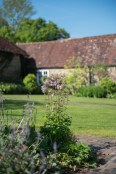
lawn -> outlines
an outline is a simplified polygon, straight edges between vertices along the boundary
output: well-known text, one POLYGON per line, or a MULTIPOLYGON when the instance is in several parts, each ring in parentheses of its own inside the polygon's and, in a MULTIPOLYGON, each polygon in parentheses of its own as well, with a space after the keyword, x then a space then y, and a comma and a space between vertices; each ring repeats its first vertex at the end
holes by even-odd
MULTIPOLYGON (((69 96, 69 102, 74 103, 81 103, 96 104, 108 105, 112 105, 116 106, 116 99, 101 98, 96 98, 82 97, 78 97, 70 95, 69 96)), ((7 98, 18 99, 16 98, 21 99, 27 99, 27 96, 25 95, 3 95, 4 98, 7 98)), ((44 95, 30 95, 30 99, 33 100, 43 100, 44 102, 44 95)))
MULTIPOLYGON (((72 123, 71 128, 72 132, 76 135, 86 135, 104 137, 116 137, 116 107, 95 106, 84 106, 69 104, 67 106, 67 113, 71 115, 72 117, 72 123)), ((5 112, 7 113, 8 110, 8 115, 11 115, 11 109, 12 111, 12 115, 19 118, 22 115, 22 111, 23 105, 27 103, 26 101, 21 101, 23 100, 18 101, 14 100, 5 100, 4 102, 5 112)), ((44 121, 43 118, 46 114, 46 107, 45 102, 37 101, 35 103, 36 110, 37 108, 36 121, 36 128, 37 128, 42 125, 44 121)), ((44 100, 44 96, 36 96, 32 95, 31 97, 30 95, 30 99, 39 100, 44 100)), ((13 98, 17 98, 23 99, 21 98, 26 99, 26 96, 21 95, 17 96, 6 96, 6 95, 3 97, 13 98)), ((94 100, 92 97, 91 102, 92 103, 96 100, 97 101, 101 101, 96 104, 104 104, 103 99, 96 99, 94 100)), ((106 100, 111 101, 110 104, 113 105, 115 105, 112 103, 116 102, 116 100, 110 99, 104 99, 104 101, 106 100)), ((73 95, 70 101, 74 98, 74 101, 72 102, 75 102, 75 99, 79 104, 79 98, 73 97, 73 95)), ((87 101, 88 101, 90 102, 91 101, 87 98, 86 102, 87 101)), ((83 102, 85 100, 81 100, 82 104, 83 102)))

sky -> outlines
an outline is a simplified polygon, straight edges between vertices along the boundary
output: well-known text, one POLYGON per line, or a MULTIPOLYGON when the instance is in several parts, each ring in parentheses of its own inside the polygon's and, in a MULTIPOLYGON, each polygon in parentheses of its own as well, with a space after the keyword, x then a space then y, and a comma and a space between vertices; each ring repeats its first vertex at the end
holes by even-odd
POLYGON ((103 35, 112 34, 116 34, 116 0, 32 0, 32 5, 33 3, 34 9, 38 12, 31 18, 36 19, 39 17, 41 17, 44 19, 48 22, 51 21, 55 23, 56 23, 59 28, 63 28, 70 34, 70 38, 74 38, 85 37, 103 35))
MULTIPOLYGON (((34 10, 36 10, 36 14, 32 16, 32 19, 36 19, 40 17, 46 20, 46 22, 53 21, 56 25, 57 23, 58 28, 62 28, 66 30, 70 35, 70 38, 74 38, 85 37, 103 35, 112 34, 116 34, 116 0, 32 0, 32 5, 34 6, 34 10)), ((2 0, 0 0, 0 5, 2 2, 2 0)))

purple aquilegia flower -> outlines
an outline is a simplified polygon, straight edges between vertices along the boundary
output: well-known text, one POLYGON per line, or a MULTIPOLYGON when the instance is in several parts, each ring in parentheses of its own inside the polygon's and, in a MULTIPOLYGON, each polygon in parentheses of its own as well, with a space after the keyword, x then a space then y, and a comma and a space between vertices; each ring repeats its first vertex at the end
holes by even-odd
POLYGON ((8 150, 8 153, 12 152, 10 151, 12 150, 8 150))
POLYGON ((68 92, 70 89, 70 87, 68 87, 67 90, 68 92))
POLYGON ((51 95, 53 98, 54 94, 54 93, 52 93, 51 95))
POLYGON ((60 88, 60 85, 57 85, 57 90, 61 89, 60 88))
POLYGON ((67 86, 67 83, 65 83, 64 86, 67 86))
POLYGON ((47 87, 43 86, 41 86, 42 92, 45 93, 47 89, 47 87))
POLYGON ((44 84, 49 85, 49 81, 50 83, 49 79, 46 79, 44 82, 44 84))
POLYGON ((66 79, 65 75, 63 78, 64 79, 66 79))
POLYGON ((61 86, 63 85, 60 85, 60 89, 61 91, 63 87, 61 86))
POLYGON ((16 147, 15 150, 16 151, 19 149, 16 147))
POLYGON ((59 79, 57 79, 57 84, 59 84, 59 79))

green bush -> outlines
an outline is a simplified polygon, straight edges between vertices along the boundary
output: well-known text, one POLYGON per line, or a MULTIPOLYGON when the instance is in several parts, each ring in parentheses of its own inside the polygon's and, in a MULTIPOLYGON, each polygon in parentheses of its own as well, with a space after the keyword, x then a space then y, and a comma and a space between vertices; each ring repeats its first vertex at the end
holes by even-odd
POLYGON ((101 98, 105 98, 107 94, 106 90, 100 86, 95 86, 89 85, 91 86, 83 86, 78 89, 78 91, 77 95, 78 97, 78 93, 85 97, 94 97, 101 98))
POLYGON ((81 86, 78 90, 78 94, 79 92, 82 96, 87 97, 87 86, 81 86))
POLYGON ((27 94, 28 93, 28 89, 23 85, 22 84, 8 83, 1 82, 0 85, 0 91, 4 94, 27 94))
POLYGON ((73 95, 77 97, 82 97, 83 95, 79 92, 74 94, 73 95))
POLYGON ((35 94, 39 94, 43 92, 41 92, 41 88, 42 87, 38 86, 36 76, 33 74, 28 74, 23 80, 23 82, 29 93, 35 94))
MULTIPOLYGON (((47 110, 46 119, 43 126, 40 127, 40 132, 43 136, 42 142, 40 143, 40 147, 45 154, 52 153, 53 153, 53 145, 52 147, 53 142, 56 142, 58 151, 56 155, 56 160, 59 165, 61 165, 61 168, 67 167, 72 169, 75 170, 78 165, 90 165, 89 160, 89 159, 94 157, 91 152, 91 147, 90 149, 86 143, 86 145, 81 143, 76 143, 76 138, 72 133, 69 126, 71 125, 71 117, 66 112, 66 103, 68 98, 68 94, 69 88, 65 82, 65 78, 64 76, 52 75, 48 80, 47 78, 43 84, 42 89, 42 90, 45 95, 45 98, 47 110), (47 89, 48 91, 46 95, 46 93, 47 89)), ((96 164, 95 160, 92 165, 94 168, 96 164)))
POLYGON ((106 90, 100 86, 96 86, 96 88, 95 86, 93 92, 95 97, 98 98, 106 98, 107 94, 106 90))
POLYGON ((91 86, 83 86, 78 89, 78 94, 79 92, 82 96, 87 97, 93 97, 94 96, 93 93, 93 89, 94 87, 90 85, 91 86))
POLYGON ((1 82, 0 85, 0 89, 2 93, 7 94, 14 94, 16 91, 17 85, 12 83, 5 83, 1 82))
POLYGON ((90 86, 92 85, 88 86, 87 87, 87 96, 89 97, 93 97, 94 95, 94 86, 90 86))
POLYGON ((116 91, 116 84, 113 80, 106 77, 102 79, 99 84, 101 87, 105 89, 108 94, 115 93, 116 91))
POLYGON ((28 93, 28 89, 23 85, 17 85, 16 94, 27 94, 28 93))
MULTIPOLYGON (((0 174, 22 174, 20 173, 27 174, 34 174, 38 173, 40 174, 44 173, 48 174, 52 174, 59 170, 59 165, 55 164, 56 158, 56 143, 54 143, 53 150, 54 148, 53 153, 49 153, 45 156, 42 150, 42 147, 40 150, 40 144, 42 140, 42 136, 40 134, 39 130, 35 130, 35 126, 33 121, 31 124, 31 120, 33 119, 34 108, 33 104, 32 107, 29 102, 29 100, 25 106, 26 107, 23 111, 23 116, 19 122, 18 122, 10 117, 10 121, 9 124, 6 124, 6 119, 7 119, 4 114, 1 115, 0 122, 0 174), (53 170, 54 172, 51 171, 53 170)), ((4 104, 3 103, 3 101, 2 94, 0 94, 0 103, 4 104)), ((28 98, 26 99, 29 99, 29 97, 27 94, 28 98)), ((1 108, 0 108, 1 111, 3 109, 1 108)))
POLYGON ((114 93, 114 99, 116 99, 116 93, 114 93))

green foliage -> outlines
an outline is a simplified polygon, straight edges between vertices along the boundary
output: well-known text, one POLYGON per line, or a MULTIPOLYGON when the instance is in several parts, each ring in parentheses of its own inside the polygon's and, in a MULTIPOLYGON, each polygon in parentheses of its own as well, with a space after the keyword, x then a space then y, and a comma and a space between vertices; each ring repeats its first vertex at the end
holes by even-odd
POLYGON ((78 89, 77 95, 79 92, 82 96, 87 97, 87 86, 82 86, 79 88, 78 89))
POLYGON ((87 144, 85 145, 81 143, 76 143, 76 138, 72 134, 69 127, 71 124, 71 118, 66 112, 67 106, 66 108, 66 103, 68 96, 68 92, 69 88, 67 87, 67 83, 65 83, 66 79, 65 76, 59 75, 61 76, 56 75, 52 75, 49 79, 46 79, 43 86, 42 85, 42 90, 45 96, 47 111, 46 119, 44 123, 44 126, 41 126, 40 130, 41 134, 42 132, 43 138, 42 142, 40 146, 42 149, 46 154, 54 151, 52 146, 53 142, 56 142, 58 151, 56 155, 56 159, 57 163, 61 165, 62 168, 67 167, 71 168, 75 170, 77 163, 78 165, 87 163, 88 160, 91 155, 91 151, 87 144), (46 96, 46 92, 47 90, 47 94, 46 96))
POLYGON ((65 64, 64 68, 67 69, 68 69, 69 72, 68 73, 66 76, 66 81, 69 86, 70 84, 70 90, 72 94, 76 93, 78 88, 82 85, 84 84, 85 86, 86 82, 86 74, 87 68, 86 66, 82 67, 81 64, 82 58, 78 57, 77 59, 74 57, 70 57, 68 61, 67 59, 68 65, 67 67, 65 64))
POLYGON ((116 91, 116 84, 113 80, 106 77, 104 78, 100 81, 99 85, 106 90, 108 94, 115 93, 116 91))
POLYGON ((15 34, 13 32, 11 27, 7 26, 6 26, 2 28, 0 28, 0 36, 4 37, 5 39, 9 40, 13 43, 15 43, 15 34))
POLYGON ((2 0, 2 5, 0 9, 0 13, 2 17, 3 20, 4 18, 6 22, 7 21, 9 25, 16 34, 16 30, 17 26, 19 26, 22 22, 24 18, 32 16, 34 13, 35 15, 34 9, 33 11, 33 7, 31 3, 31 0, 11 0, 13 1, 9 0, 2 0))
MULTIPOLYGON (((57 164, 55 163, 56 155, 55 157, 56 150, 56 146, 54 143, 54 153, 47 154, 46 158, 39 145, 41 141, 41 136, 39 130, 35 130, 35 126, 33 125, 30 126, 30 121, 32 118, 34 107, 30 105, 28 100, 26 107, 27 110, 23 111, 23 116, 21 120, 17 126, 17 122, 10 117, 10 123, 11 124, 7 125, 6 124, 5 116, 1 115, 0 120, 0 173, 7 173, 5 174, 11 173, 15 174, 15 173, 19 174, 22 173, 26 174, 35 173, 50 173, 52 174, 52 170, 55 172, 58 168, 57 164)), ((2 102, 2 109, 3 107, 3 99, 0 93, 0 102, 2 102)), ((29 101, 29 97, 28 95, 28 99, 29 101)), ((1 107, 0 110, 2 110, 1 107)))
MULTIPOLYGON (((94 88, 91 84, 90 86, 81 86, 78 90, 78 91, 82 96, 87 97, 93 97, 94 96, 93 92, 94 88)), ((77 94, 78 94, 78 93, 77 92, 77 94)))
POLYGON ((47 22, 43 19, 41 18, 35 19, 37 20, 27 18, 25 19, 24 19, 22 23, 18 26, 17 30, 17 34, 15 35, 17 42, 24 42, 22 43, 27 42, 27 43, 30 42, 34 42, 49 41, 62 39, 70 37, 69 36, 69 35, 64 29, 58 28, 56 24, 51 21, 48 22, 50 23, 45 23, 47 22))
POLYGON ((100 86, 94 86, 90 85, 88 86, 83 86, 78 89, 78 91, 82 96, 87 97, 94 97, 101 98, 105 98, 107 94, 106 90, 100 86))
MULTIPOLYGON (((18 173, 16 174, 22 173, 27 174, 25 173, 30 173, 30 171, 34 172, 34 169, 35 159, 30 157, 32 157, 32 156, 31 152, 27 146, 27 144, 29 141, 28 139, 29 135, 28 128, 22 127, 22 131, 21 129, 18 133, 13 127, 9 128, 8 128, 10 132, 7 134, 5 134, 6 130, 7 127, 5 125, 1 124, 0 125, 0 162, 0 173, 14 173, 12 174, 18 173)), ((35 155, 35 153, 33 150, 33 155, 35 155)))
POLYGON ((62 39, 69 38, 69 33, 67 33, 64 29, 60 28, 54 23, 51 21, 48 22, 50 23, 46 23, 46 21, 44 19, 40 18, 33 20, 35 19, 24 18, 19 25, 18 24, 14 32, 12 27, 8 25, 9 26, 3 25, 0 29, 0 36, 4 37, 5 38, 10 40, 10 41, 14 43, 19 42, 27 43, 30 42, 34 42, 49 41, 62 39))
POLYGON ((24 85, 12 83, 7 83, 1 82, 0 85, 0 91, 4 94, 27 94, 28 92, 28 90, 24 85))
POLYGON ((93 97, 94 96, 93 92, 94 88, 91 84, 89 87, 88 85, 87 92, 87 96, 89 97, 93 97))
POLYGON ((100 79, 98 80, 102 80, 104 77, 108 77, 109 76, 108 67, 107 65, 99 63, 96 64, 91 67, 91 73, 94 79, 94 76, 96 76, 100 79))
POLYGON ((95 87, 93 93, 94 91, 94 96, 98 98, 106 98, 107 94, 106 90, 100 86, 97 86, 95 87))
POLYGON ((96 163, 95 162, 96 160, 94 156, 91 152, 91 148, 85 143, 79 142, 77 143, 71 143, 67 144, 63 147, 62 151, 65 151, 63 152, 59 152, 56 154, 57 158, 56 158, 59 162, 60 165, 64 167, 68 167, 67 166, 75 171, 76 169, 76 165, 86 165, 92 167, 97 167, 96 163), (91 165, 88 161, 89 158, 93 159, 93 161, 91 161, 91 165))
POLYGON ((36 86, 33 87, 32 83, 29 83, 29 85, 20 84, 12 83, 8 83, 0 82, 0 91, 4 94, 24 94, 35 93, 33 94, 37 93, 35 94, 41 94, 42 92, 40 86, 37 85, 37 83, 34 83, 36 86))
POLYGON ((73 95, 77 97, 82 97, 83 95, 79 92, 78 92, 73 95))
POLYGON ((114 94, 107 94, 107 98, 112 99, 114 98, 114 94))
POLYGON ((116 99, 116 93, 114 93, 114 99, 116 99))
POLYGON ((33 74, 28 74, 23 80, 23 82, 25 86, 28 90, 29 94, 30 93, 36 94, 41 93, 41 88, 38 86, 36 76, 33 74))
POLYGON ((2 28, 9 25, 8 24, 8 23, 5 19, 1 18, 1 14, 0 17, 0 28, 2 28))

